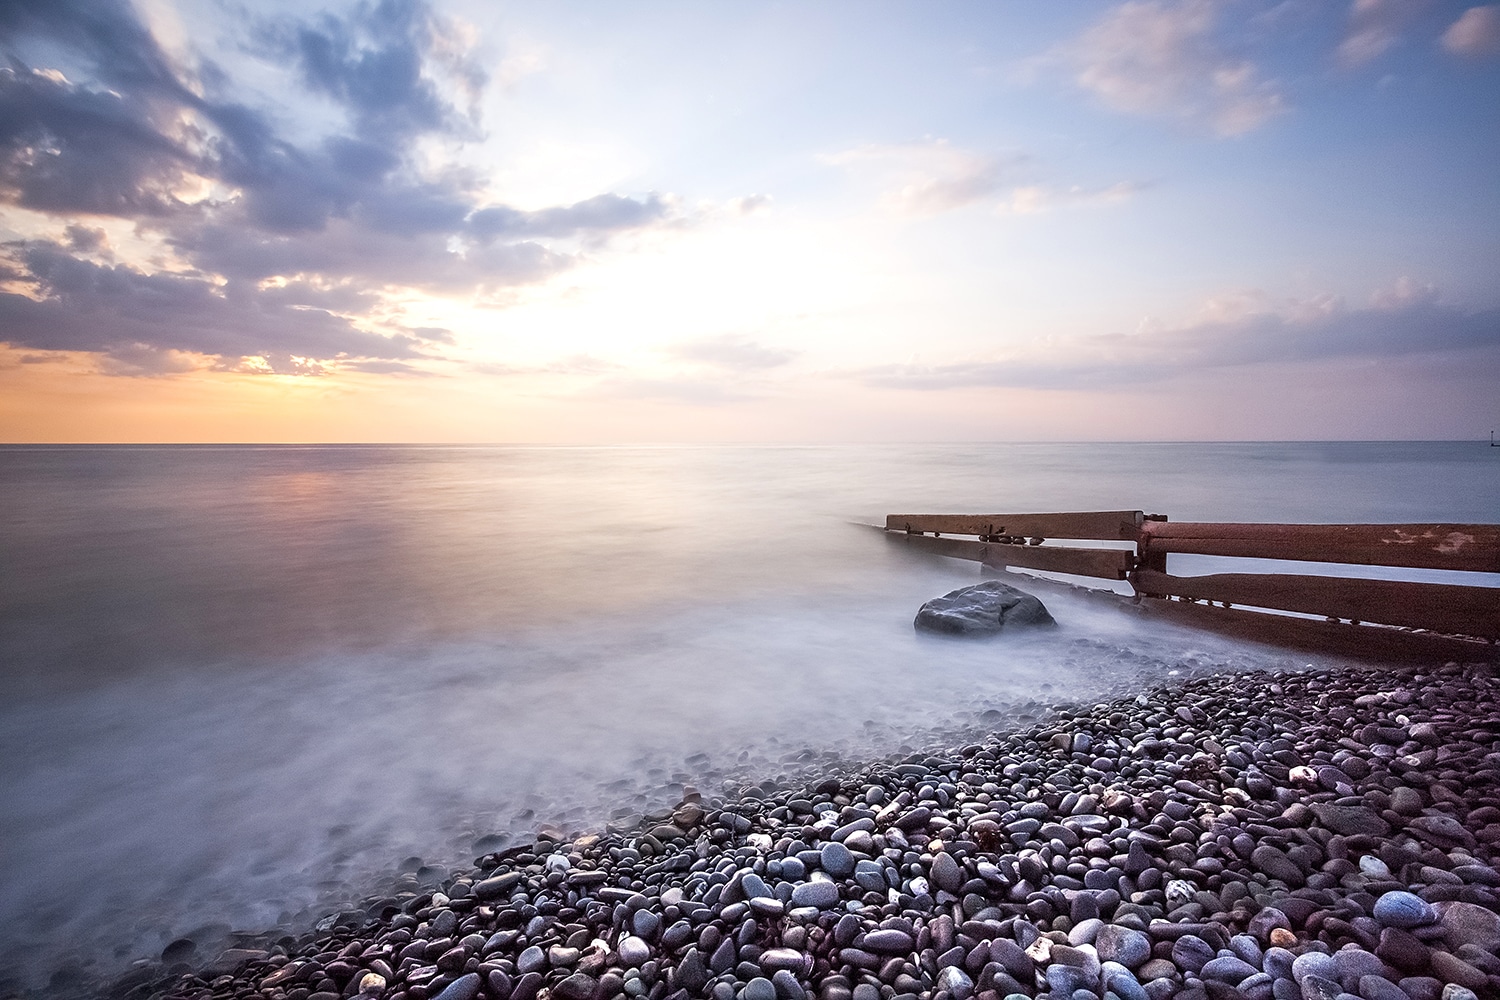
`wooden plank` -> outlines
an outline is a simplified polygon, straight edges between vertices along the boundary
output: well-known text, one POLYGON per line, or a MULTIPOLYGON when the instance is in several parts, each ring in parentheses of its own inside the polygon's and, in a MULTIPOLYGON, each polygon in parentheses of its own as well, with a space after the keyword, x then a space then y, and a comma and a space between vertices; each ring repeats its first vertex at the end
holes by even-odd
POLYGON ((903 543, 912 548, 938 555, 981 562, 989 545, 976 540, 901 533, 903 534, 887 534, 887 538, 894 542, 903 543))
POLYGON ((886 517, 886 530, 891 531, 920 532, 979 536, 983 538, 998 536, 1085 539, 1135 540, 1144 516, 1140 510, 1095 512, 999 514, 891 514, 886 517))
POLYGON ((1500 662, 1500 645, 1380 626, 1336 623, 1247 610, 1148 598, 1140 602, 1138 613, 1217 632, 1234 638, 1323 653, 1334 653, 1364 659, 1380 665, 1396 662, 1500 662))
POLYGON ((1500 573, 1500 524, 1348 524, 1344 525, 1165 522, 1147 521, 1140 527, 1142 558, 1174 552, 1247 558, 1264 558, 1500 573))
POLYGON ((1134 561, 1133 552, 1127 549, 1111 549, 1053 546, 1037 546, 990 543, 981 561, 988 567, 1002 568, 1011 566, 1113 580, 1125 580, 1134 561))
POLYGON ((996 568, 1011 566, 1114 580, 1125 580, 1133 561, 1133 553, 1127 549, 1109 549, 988 543, 965 539, 901 534, 888 534, 892 540, 900 541, 920 550, 954 558, 968 559, 996 568))
POLYGON ((1282 574, 1223 574, 1194 577, 1180 577, 1141 569, 1132 580, 1139 593, 1152 596, 1174 596, 1415 628, 1445 633, 1486 638, 1500 638, 1500 589, 1398 581, 1336 578, 1282 574))

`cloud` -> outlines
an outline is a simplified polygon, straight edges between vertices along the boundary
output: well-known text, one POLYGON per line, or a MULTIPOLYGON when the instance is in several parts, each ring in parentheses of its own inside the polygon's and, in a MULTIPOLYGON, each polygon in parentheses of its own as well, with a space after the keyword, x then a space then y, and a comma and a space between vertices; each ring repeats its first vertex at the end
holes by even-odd
POLYGON ((107 232, 101 228, 95 228, 75 223, 67 226, 65 232, 68 248, 83 254, 105 252, 109 251, 107 232))
POLYGON ((466 174, 426 172, 418 146, 428 136, 461 143, 477 136, 478 99, 486 79, 465 26, 437 16, 423 0, 382 0, 358 4, 349 15, 256 26, 251 51, 341 112, 342 124, 311 140, 294 142, 219 69, 206 61, 190 69, 169 57, 125 0, 52 0, 0 4, 0 203, 39 211, 66 223, 67 241, 10 244, 0 256, 0 278, 14 287, 4 300, 0 339, 19 345, 106 353, 113 373, 172 370, 167 354, 148 360, 142 350, 204 354, 231 368, 324 373, 337 358, 382 360, 370 372, 417 353, 423 338, 399 330, 389 337, 364 329, 350 317, 376 314, 406 288, 483 298, 499 288, 541 282, 575 264, 580 247, 596 247, 621 233, 678 223, 676 201, 667 195, 628 196, 609 191, 575 203, 525 211, 511 209, 466 174), (150 267, 117 263, 92 219, 108 216, 134 222, 136 234, 159 249, 150 267))
POLYGON ((874 180, 883 190, 879 199, 884 206, 903 215, 928 216, 972 206, 987 206, 1002 213, 1025 214, 1060 208, 1123 202, 1145 186, 1125 181, 1099 190, 1023 182, 1023 171, 1032 164, 1026 155, 992 156, 957 147, 941 139, 889 144, 868 144, 818 158, 825 164, 839 166, 874 180))
POLYGON ((1284 99, 1276 83, 1262 78, 1255 64, 1222 48, 1214 36, 1216 9, 1208 0, 1184 0, 1174 3, 1145 0, 1120 5, 1089 28, 1061 54, 1074 67, 1076 83, 1116 110, 1179 120, 1224 136, 1238 136, 1254 130, 1285 111, 1284 99))
POLYGON ((924 215, 941 213, 983 201, 996 194, 1003 185, 1007 172, 1018 160, 1008 160, 963 149, 941 139, 894 143, 874 143, 819 157, 822 162, 875 176, 885 188, 881 199, 887 206, 906 213, 924 215))
POLYGON ((606 234, 650 225, 668 220, 674 212, 671 200, 654 193, 638 200, 611 194, 603 194, 573 204, 532 211, 523 211, 504 206, 492 206, 474 211, 466 220, 465 231, 478 241, 486 244, 499 237, 573 237, 582 234, 606 234))
POLYGON ((1120 203, 1129 199, 1145 189, 1148 185, 1135 182, 1120 182, 1104 188, 1088 189, 1076 185, 1066 188, 1051 187, 1044 185, 1033 185, 1014 188, 998 207, 1000 211, 1016 214, 1032 214, 1061 209, 1120 203))
POLYGON ((1456 55, 1473 58, 1479 58, 1500 54, 1500 4, 1470 7, 1446 30, 1441 39, 1441 43, 1446 50, 1456 55))
MULTIPOLYGON (((172 352, 206 355, 231 364, 248 357, 409 359, 424 356, 425 341, 405 330, 388 336, 358 328, 348 317, 307 303, 316 297, 283 288, 265 292, 240 282, 221 283, 201 275, 144 272, 123 264, 102 264, 78 258, 56 242, 22 241, 3 245, 4 258, 26 276, 27 293, 0 293, 0 328, 6 341, 18 347, 52 351, 104 352, 124 364, 112 370, 171 371, 164 359, 172 352), (160 355, 154 366, 145 360, 152 351, 160 355)), ((299 366, 286 362, 275 370, 295 371, 299 366)))
POLYGON ((604 378, 587 391, 588 396, 610 399, 656 400, 700 406, 717 406, 750 401, 759 397, 746 391, 744 386, 715 378, 691 377, 668 377, 658 378, 627 376, 604 378))
POLYGON ((1406 25, 1419 10, 1421 4, 1412 0, 1354 0, 1351 6, 1347 32, 1336 51, 1337 60, 1346 67, 1355 67, 1373 60, 1397 44, 1406 25))
POLYGON ((342 104, 351 113, 355 134, 367 141, 391 144, 433 131, 462 131, 472 123, 477 107, 464 114, 442 97, 431 69, 440 67, 463 82, 460 92, 476 98, 488 75, 458 42, 462 35, 424 4, 407 0, 381 0, 377 4, 361 3, 347 19, 324 15, 311 22, 284 28, 268 25, 262 29, 278 54, 295 60, 308 87, 342 104))
POLYGON ((1376 290, 1371 297, 1371 303, 1375 308, 1389 312, 1416 306, 1436 306, 1439 294, 1438 288, 1434 284, 1417 282, 1408 276, 1401 276, 1388 288, 1376 290))
POLYGON ((768 210, 773 200, 772 196, 765 194, 751 194, 730 199, 727 207, 732 214, 744 216, 752 215, 768 210))
POLYGON ((108 348, 99 359, 99 371, 105 374, 128 377, 150 377, 187 372, 203 367, 201 360, 185 352, 160 348, 143 343, 121 343, 108 348))
POLYGON ((667 350, 669 354, 682 360, 704 364, 734 372, 761 371, 786 365, 798 355, 796 351, 767 347, 745 336, 724 335, 690 341, 674 345, 667 350))
POLYGON ((433 373, 423 369, 417 368, 406 362, 380 359, 357 361, 343 361, 338 364, 339 370, 357 371, 378 374, 401 375, 416 377, 432 377, 433 373))
POLYGON ((88 90, 56 75, 11 65, 0 69, 0 201, 43 212, 140 217, 165 216, 183 206, 176 193, 198 169, 199 157, 189 146, 187 130, 170 125, 170 115, 145 101, 131 100, 114 92, 88 90))
POLYGON ((494 363, 481 363, 469 365, 467 370, 477 373, 504 377, 546 375, 579 376, 594 376, 621 371, 622 365, 586 354, 577 354, 539 365, 517 365, 494 363))
POLYGON ((862 381, 880 387, 931 390, 979 386, 1066 389, 1096 388, 1125 383, 1149 383, 1189 372, 1272 363, 1340 359, 1380 359, 1500 348, 1500 309, 1467 312, 1439 304, 1435 289, 1403 279, 1392 288, 1375 294, 1373 308, 1348 309, 1336 298, 1324 297, 1276 311, 1259 307, 1253 298, 1237 300, 1233 309, 1216 302, 1207 319, 1176 328, 1035 343, 1004 357, 940 365, 903 365, 866 369, 857 374, 862 381))

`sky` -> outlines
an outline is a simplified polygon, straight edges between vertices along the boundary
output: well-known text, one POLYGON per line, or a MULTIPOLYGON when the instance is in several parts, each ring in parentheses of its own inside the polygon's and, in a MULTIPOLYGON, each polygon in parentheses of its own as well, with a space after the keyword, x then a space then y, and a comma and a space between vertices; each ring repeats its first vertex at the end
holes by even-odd
POLYGON ((780 3, 136 0, 0 0, 0 442, 268 442, 761 443, 1096 440, 1478 439, 1500 426, 1500 6, 1417 0, 1140 0, 1133 2, 780 3))

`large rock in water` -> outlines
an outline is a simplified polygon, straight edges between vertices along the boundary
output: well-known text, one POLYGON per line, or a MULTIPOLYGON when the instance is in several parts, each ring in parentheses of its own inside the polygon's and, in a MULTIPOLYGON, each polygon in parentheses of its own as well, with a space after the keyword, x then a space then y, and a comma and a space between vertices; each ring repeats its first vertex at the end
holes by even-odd
POLYGON ((919 610, 913 624, 919 630, 958 636, 984 636, 1019 627, 1055 625, 1055 621, 1039 599, 1023 591, 998 581, 987 581, 959 589, 925 603, 919 610))

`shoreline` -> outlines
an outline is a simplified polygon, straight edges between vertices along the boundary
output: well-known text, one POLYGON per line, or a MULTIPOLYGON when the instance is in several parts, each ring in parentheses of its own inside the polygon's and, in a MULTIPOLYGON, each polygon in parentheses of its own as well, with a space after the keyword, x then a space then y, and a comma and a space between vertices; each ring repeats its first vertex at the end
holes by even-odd
POLYGON ((487 856, 432 891, 414 888, 328 918, 310 935, 262 940, 191 971, 171 949, 95 994, 136 1000, 220 997, 321 1000, 360 996, 390 1000, 608 1000, 621 996, 651 1000, 995 1000, 1010 996, 1150 998, 1452 1000, 1500 994, 1500 682, 1492 665, 1203 674, 1107 704, 1064 710, 1027 729, 826 779, 802 790, 759 791, 732 802, 689 795, 671 816, 638 831, 524 845, 487 856))

